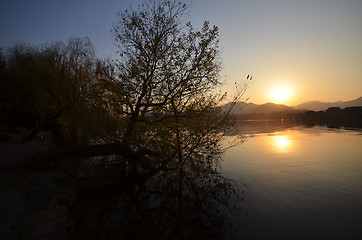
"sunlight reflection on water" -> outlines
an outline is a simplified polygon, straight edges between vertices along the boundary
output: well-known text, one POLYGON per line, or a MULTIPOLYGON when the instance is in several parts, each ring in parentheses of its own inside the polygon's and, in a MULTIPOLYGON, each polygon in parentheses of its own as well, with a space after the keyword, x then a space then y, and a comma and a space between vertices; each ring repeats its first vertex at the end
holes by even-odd
POLYGON ((285 152, 292 150, 291 147, 292 149, 291 141, 288 137, 288 135, 274 135, 276 136, 271 136, 270 139, 271 142, 275 148, 275 150, 276 150, 282 153, 285 152))
POLYGON ((362 219, 362 136, 360 131, 352 131, 314 127, 315 128, 295 129, 266 134, 247 135, 245 143, 230 150, 226 153, 222 164, 223 174, 247 185, 245 208, 249 213, 240 236, 249 239, 311 239, 325 238, 332 239, 353 239, 361 233, 359 225, 362 219))

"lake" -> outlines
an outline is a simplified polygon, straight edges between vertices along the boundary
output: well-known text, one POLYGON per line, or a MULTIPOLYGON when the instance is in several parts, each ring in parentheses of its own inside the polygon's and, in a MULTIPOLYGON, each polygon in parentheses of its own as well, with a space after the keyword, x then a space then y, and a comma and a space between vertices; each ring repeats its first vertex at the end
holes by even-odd
POLYGON ((236 238, 257 239, 361 239, 362 229, 362 131, 358 130, 330 129, 323 127, 317 127, 307 128, 297 127, 272 133, 244 134, 245 142, 227 151, 222 164, 222 173, 226 176, 246 185, 245 200, 241 205, 247 215, 236 228, 236 238))

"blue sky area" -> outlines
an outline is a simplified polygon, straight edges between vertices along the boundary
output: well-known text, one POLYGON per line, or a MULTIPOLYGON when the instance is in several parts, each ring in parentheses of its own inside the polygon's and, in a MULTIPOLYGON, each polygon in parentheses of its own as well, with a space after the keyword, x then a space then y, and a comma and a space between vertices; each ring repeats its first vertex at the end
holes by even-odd
MULTIPOLYGON (((190 20, 195 26, 200 26, 205 19, 220 27, 221 46, 223 63, 222 76, 226 76, 225 91, 232 91, 232 84, 249 74, 253 74, 255 82, 246 93, 252 102, 261 103, 272 101, 272 93, 278 88, 287 88, 291 97, 283 103, 293 105, 310 100, 334 101, 341 100, 349 100, 362 96, 362 0, 305 0, 301 1, 291 0, 193 0, 184 2, 191 3, 190 20)), ((141 1, 123 0, 65 0, 61 1, 49 0, 2 0, 0 11, 0 46, 7 48, 17 41, 33 44, 39 44, 55 40, 65 42, 71 36, 88 36, 93 43, 98 57, 117 57, 110 32, 113 24, 117 19, 117 12, 132 8, 136 9, 141 1)))

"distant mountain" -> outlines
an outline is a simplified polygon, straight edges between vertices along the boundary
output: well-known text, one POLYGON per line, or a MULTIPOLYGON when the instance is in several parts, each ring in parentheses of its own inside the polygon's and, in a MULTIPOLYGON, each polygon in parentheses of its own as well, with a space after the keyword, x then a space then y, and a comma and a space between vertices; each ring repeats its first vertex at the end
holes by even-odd
MULTIPOLYGON (((232 109, 231 113, 237 115, 242 114, 263 113, 267 114, 275 112, 279 112, 289 110, 293 110, 293 108, 287 106, 282 104, 267 103, 259 105, 258 104, 242 102, 237 102, 233 109, 232 109)), ((223 105, 223 109, 227 109, 230 105, 230 103, 223 105)))
POLYGON ((335 102, 328 102, 312 101, 306 102, 298 105, 293 108, 303 110, 323 111, 331 107, 338 107, 344 109, 342 108, 357 106, 362 106, 362 97, 349 101, 344 101, 346 102, 341 101, 335 102))
MULTIPOLYGON (((281 104, 268 103, 262 104, 258 104, 243 102, 237 102, 231 112, 233 114, 239 115, 240 114, 255 114, 262 113, 269 114, 274 112, 278 112, 296 110, 307 110, 320 111, 324 111, 331 107, 338 107, 342 108, 357 106, 362 106, 362 97, 349 101, 328 102, 312 101, 306 102, 296 106, 292 107, 281 104)), ((225 110, 230 106, 230 102, 222 106, 225 110)))

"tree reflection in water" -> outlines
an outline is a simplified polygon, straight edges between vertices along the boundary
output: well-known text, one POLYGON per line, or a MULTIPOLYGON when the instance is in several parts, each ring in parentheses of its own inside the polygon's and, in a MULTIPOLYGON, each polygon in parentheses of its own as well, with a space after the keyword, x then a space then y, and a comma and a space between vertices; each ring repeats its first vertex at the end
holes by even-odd
POLYGON ((70 229, 71 238, 78 239, 208 239, 219 239, 231 234, 231 226, 227 219, 230 214, 240 215, 240 202, 243 196, 243 189, 221 175, 217 166, 221 155, 216 155, 212 163, 206 164, 198 158, 188 162, 181 167, 177 167, 176 163, 168 162, 167 166, 160 166, 156 163, 139 166, 137 171, 130 171, 129 163, 119 156, 97 157, 85 162, 78 180, 79 193, 71 212, 72 225, 70 229))

